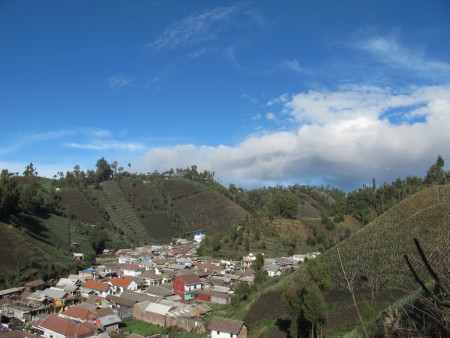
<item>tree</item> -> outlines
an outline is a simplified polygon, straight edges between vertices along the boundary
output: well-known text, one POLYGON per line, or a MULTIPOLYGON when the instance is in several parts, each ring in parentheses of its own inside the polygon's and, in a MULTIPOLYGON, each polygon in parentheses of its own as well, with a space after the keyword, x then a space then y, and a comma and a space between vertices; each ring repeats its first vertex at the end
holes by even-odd
POLYGON ((97 161, 96 166, 97 169, 96 172, 97 179, 99 183, 111 179, 113 175, 113 171, 110 164, 103 157, 97 161))
POLYGON ((436 161, 436 163, 431 166, 427 172, 427 174, 425 178, 425 183, 429 185, 438 184, 445 184, 447 180, 445 171, 443 168, 445 163, 442 157, 439 155, 436 161))
POLYGON ((272 201, 270 208, 274 215, 277 215, 283 217, 292 219, 296 217, 298 213, 298 203, 299 205, 298 199, 296 195, 291 193, 278 193, 272 201))
POLYGON ((291 335, 301 337, 313 337, 318 336, 327 321, 328 313, 323 293, 329 290, 331 286, 329 270, 326 264, 315 261, 310 261, 304 265, 304 267, 297 275, 293 283, 286 288, 282 294, 282 300, 288 314, 291 318, 291 335))
POLYGON ((7 170, 3 169, 1 173, 0 180, 0 216, 8 216, 18 211, 19 193, 17 186, 17 181, 15 176, 7 170))

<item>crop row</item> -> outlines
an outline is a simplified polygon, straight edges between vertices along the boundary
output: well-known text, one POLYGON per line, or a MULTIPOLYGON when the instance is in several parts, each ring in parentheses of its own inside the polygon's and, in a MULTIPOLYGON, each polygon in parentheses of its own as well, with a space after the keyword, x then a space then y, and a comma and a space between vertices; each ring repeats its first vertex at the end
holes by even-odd
POLYGON ((115 181, 108 181, 103 183, 102 184, 102 190, 93 190, 94 196, 98 198, 105 208, 113 224, 117 227, 121 229, 124 233, 132 238, 144 238, 148 236, 143 225, 138 218, 129 204, 125 199, 115 181))
MULTIPOLYGON (((420 275, 425 278, 427 277, 426 269, 420 260, 413 242, 414 237, 419 239, 425 252, 438 270, 444 267, 445 256, 448 252, 448 243, 446 243, 450 229, 449 219, 450 213, 450 204, 442 201, 450 195, 449 185, 429 188, 411 197, 388 211, 373 222, 361 229, 348 239, 339 244, 339 252, 345 271, 357 286, 367 286, 369 282, 375 281, 386 286, 399 287, 406 281, 411 281, 412 277, 402 255, 408 255, 420 275)), ((345 282, 336 246, 322 255, 319 259, 329 264, 335 287, 343 287, 345 282)))

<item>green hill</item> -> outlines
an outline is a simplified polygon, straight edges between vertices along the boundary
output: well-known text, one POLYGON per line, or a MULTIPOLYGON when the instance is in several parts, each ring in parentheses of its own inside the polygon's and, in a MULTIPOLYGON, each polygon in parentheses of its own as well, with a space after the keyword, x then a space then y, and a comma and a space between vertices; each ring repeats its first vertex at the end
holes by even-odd
MULTIPOLYGON (((344 279, 339 259, 340 254, 345 271, 354 288, 356 299, 365 320, 374 320, 378 314, 385 306, 420 288, 414 281, 403 258, 406 253, 420 276, 426 280, 431 279, 413 243, 413 238, 417 238, 434 268, 441 273, 448 271, 448 258, 450 251, 448 244, 448 236, 450 229, 450 185, 428 187, 400 203, 369 224, 357 231, 350 237, 320 255, 317 259, 328 264, 333 288, 326 297, 330 311, 327 329, 337 333, 340 337, 347 331, 355 328, 358 324, 358 317, 344 279)), ((287 284, 292 283, 296 274, 302 273, 302 268, 289 275, 273 278, 261 286, 259 293, 230 311, 224 309, 222 315, 234 319, 245 320, 253 335, 262 337, 287 336, 288 318, 281 301, 281 294, 287 284)))
POLYGON ((375 288, 398 287, 405 283, 412 281, 412 277, 403 259, 403 255, 408 255, 422 277, 425 277, 425 268, 420 260, 413 242, 414 237, 419 240, 425 252, 434 266, 439 270, 444 269, 445 258, 449 255, 448 238, 450 227, 450 185, 428 187, 400 203, 357 232, 352 236, 326 252, 320 256, 319 260, 328 264, 330 268, 334 288, 340 289, 345 288, 346 284, 339 259, 340 255, 345 272, 356 288, 375 287, 375 288))

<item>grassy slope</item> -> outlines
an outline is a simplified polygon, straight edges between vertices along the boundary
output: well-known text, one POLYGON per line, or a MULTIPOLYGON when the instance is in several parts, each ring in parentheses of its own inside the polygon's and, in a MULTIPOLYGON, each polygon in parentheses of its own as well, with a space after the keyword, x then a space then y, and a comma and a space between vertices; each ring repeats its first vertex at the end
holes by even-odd
MULTIPOLYGON (((403 255, 409 255, 421 276, 425 276, 425 269, 419 258, 412 239, 417 238, 421 243, 426 254, 438 269, 443 268, 444 260, 444 255, 448 255, 449 251, 446 241, 450 227, 450 185, 430 187, 412 196, 391 209, 338 245, 339 250, 346 273, 354 280, 356 287, 363 287, 367 286, 366 278, 375 274, 386 287, 397 287, 405 282, 411 281, 411 275, 403 259, 403 255)), ((334 287, 341 288, 345 284, 338 257, 337 246, 320 255, 319 260, 329 265, 334 287)))
POLYGON ((220 230, 221 231, 228 229, 230 226, 237 225, 245 219, 247 212, 234 202, 222 195, 197 182, 181 178, 173 178, 163 182, 168 195, 173 202, 174 206, 180 214, 183 224, 182 224, 184 232, 220 230))
POLYGON ((129 202, 140 218, 140 219, 151 238, 161 241, 169 241, 175 235, 175 230, 166 212, 162 210, 162 203, 158 192, 154 187, 149 184, 145 184, 143 181, 134 179, 135 180, 126 180, 118 183, 124 195, 129 201, 129 202))
POLYGON ((40 227, 45 230, 45 226, 41 224, 38 218, 26 216, 27 217, 16 217, 14 220, 14 225, 6 223, 0 222, 0 236, 1 240, 0 251, 0 279, 9 280, 16 271, 23 271, 27 269, 42 268, 51 263, 52 264, 64 267, 68 267, 72 259, 71 255, 66 251, 57 246, 45 231, 41 231, 36 226, 40 227), (27 227, 31 222, 33 223, 34 231, 27 227))
MULTIPOLYGON (((445 256, 450 253, 446 241, 450 228, 450 185, 430 187, 409 198, 390 210, 343 242, 339 243, 339 249, 347 272, 354 277, 358 289, 356 297, 364 316, 364 303, 370 295, 366 287, 368 283, 358 279, 368 273, 369 262, 373 262, 373 257, 376 257, 376 270, 370 270, 375 272, 385 284, 381 291, 376 292, 376 303, 369 306, 373 308, 394 301, 412 289, 398 291, 411 281, 411 276, 403 259, 403 254, 408 254, 422 276, 428 277, 415 249, 412 239, 418 238, 435 268, 443 269, 445 256)), ((233 310, 222 310, 224 316, 236 319, 243 319, 250 325, 250 336, 286 336, 283 319, 286 315, 281 305, 281 292, 292 280, 295 273, 278 279, 267 287, 263 285, 260 293, 233 310)), ((355 328, 357 317, 349 293, 341 288, 343 281, 339 265, 336 246, 322 254, 318 260, 329 264, 334 289, 327 295, 327 300, 330 304, 330 314, 329 327, 334 330, 351 329, 355 328)), ((350 224, 351 220, 345 220, 350 224)))

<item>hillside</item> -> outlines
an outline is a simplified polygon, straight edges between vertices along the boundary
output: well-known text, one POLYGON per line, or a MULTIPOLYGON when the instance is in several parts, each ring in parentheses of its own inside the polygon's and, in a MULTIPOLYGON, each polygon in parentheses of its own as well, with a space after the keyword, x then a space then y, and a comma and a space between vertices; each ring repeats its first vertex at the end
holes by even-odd
MULTIPOLYGON (((18 215, 11 224, 0 222, 0 236, 1 240, 0 251, 0 285, 14 285, 21 280, 25 280, 35 275, 44 278, 43 274, 51 273, 51 270, 59 268, 67 268, 71 265, 72 258, 70 253, 60 246, 65 242, 52 233, 51 229, 46 229, 46 226, 42 224, 38 218, 22 215, 18 215), (17 278, 16 282, 12 278, 17 278)), ((80 242, 87 239, 79 237, 80 242)))
MULTIPOLYGON (((429 187, 410 197, 385 213, 376 220, 357 231, 351 236, 338 244, 339 252, 347 275, 354 283, 356 300, 363 311, 364 320, 373 320, 381 309, 388 304, 413 291, 418 289, 418 285, 414 282, 403 258, 404 253, 408 255, 419 274, 427 280, 429 277, 413 243, 413 238, 419 239, 430 262, 441 273, 446 271, 450 252, 448 244, 448 236, 450 229, 450 185, 429 187), (367 312, 369 303, 371 311, 367 312)), ((250 329, 258 336, 270 337, 274 336, 285 337, 290 323, 281 301, 281 294, 285 287, 294 280, 296 274, 301 272, 301 270, 288 275, 271 279, 259 287, 261 292, 231 311, 222 314, 234 319, 244 320, 250 325, 250 329)), ((341 271, 337 247, 335 246, 318 256, 318 260, 329 265, 333 289, 328 294, 326 298, 329 305, 329 318, 327 330, 331 330, 339 336, 358 325, 358 318, 341 271)), ((354 219, 346 217, 345 225, 355 230, 360 227, 354 219)), ((287 224, 286 221, 273 220, 282 235, 287 224)), ((292 222, 293 229, 292 234, 300 235, 301 223, 292 222)), ((309 221, 302 220, 304 225, 309 221)))
POLYGON ((426 254, 434 266, 439 270, 443 269, 445 258, 449 255, 448 236, 450 229, 450 185, 434 186, 425 189, 400 203, 357 232, 352 236, 326 252, 320 256, 319 260, 329 265, 334 288, 341 289, 346 285, 340 264, 338 250, 345 270, 348 276, 357 288, 372 287, 380 288, 385 287, 399 287, 404 283, 411 281, 412 277, 403 259, 403 255, 408 255, 422 277, 426 277, 425 268, 419 258, 413 242, 414 237, 419 240, 426 254))

